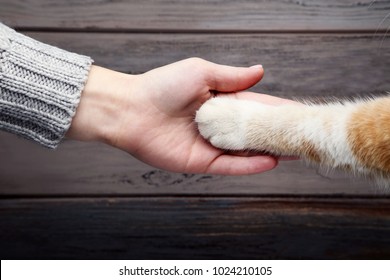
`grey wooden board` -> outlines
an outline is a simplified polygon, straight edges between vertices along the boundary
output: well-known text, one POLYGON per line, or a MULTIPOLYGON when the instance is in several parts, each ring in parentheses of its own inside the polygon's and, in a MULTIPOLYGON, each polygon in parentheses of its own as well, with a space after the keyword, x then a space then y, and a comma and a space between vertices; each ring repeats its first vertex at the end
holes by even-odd
POLYGON ((256 195, 378 195, 382 197, 385 193, 362 180, 354 180, 340 174, 328 175, 324 172, 318 173, 314 168, 307 168, 302 162, 285 162, 275 169, 269 172, 250 176, 218 176, 171 173, 157 169, 142 163, 126 153, 102 144, 86 143, 68 141, 64 143, 55 151, 49 150, 10 134, 0 133, 0 195, 32 195, 144 195, 190 194, 209 195, 217 194, 256 195))
MULTIPOLYGON (((289 97, 300 96, 351 96, 383 93, 390 88, 390 80, 389 76, 390 64, 389 40, 385 38, 382 44, 382 36, 334 34, 322 35, 263 35, 255 34, 241 35, 129 34, 27 33, 33 37, 69 50, 90 55, 95 59, 97 64, 124 72, 141 73, 150 69, 191 56, 198 56, 220 63, 235 65, 247 65, 263 63, 266 69, 266 74, 263 80, 254 90, 276 95, 289 97)), ((341 176, 336 176, 318 175, 316 170, 307 168, 300 163, 284 163, 274 171, 254 176, 228 177, 201 175, 191 176, 164 172, 141 163, 125 153, 103 145, 72 142, 65 143, 56 151, 49 151, 5 133, 0 133, 0 174, 1 194, 81 194, 167 194, 171 193, 212 194, 349 194, 357 195, 382 194, 363 181, 351 181, 341 176)))
POLYGON ((26 33, 37 39, 75 52, 88 55, 95 59, 96 64, 127 73, 142 73, 151 69, 186 58, 195 56, 219 63, 240 66, 248 66, 261 63, 265 68, 265 75, 263 81, 252 90, 275 95, 288 97, 359 96, 374 94, 383 94, 390 89, 390 36, 367 34, 290 35, 286 34, 271 35, 257 34, 238 35, 174 34, 124 34, 26 33))
POLYGON ((125 29, 142 30, 236 30, 306 30, 385 30, 389 25, 389 21, 383 20, 388 13, 390 6, 390 1, 325 0, 293 1, 272 0, 260 1, 247 0, 233 1, 216 0, 210 1, 197 0, 193 1, 181 1, 177 0, 109 1, 92 0, 87 2, 83 1, 15 0, 1 0, 0 19, 6 23, 17 27, 64 28, 110 29, 115 30, 125 29))
POLYGON ((390 204, 387 199, 341 200, 304 199, 300 200, 233 198, 173 198, 61 199, 47 199, 0 200, 0 255, 1 259, 197 259, 390 259, 390 204))
MULTIPOLYGON (((252 258, 390 258, 389 219, 389 200, 381 192, 362 181, 350 181, 342 175, 323 175, 297 162, 289 162, 270 172, 253 176, 232 177, 168 173, 143 164, 126 153, 101 144, 66 141, 54 152, 5 133, 0 133, 0 258, 106 258, 130 259, 199 258, 239 259, 252 258), (31 196, 35 199, 7 199, 31 196), (78 198, 57 199, 62 196, 78 198)), ((390 89, 390 42, 385 33, 390 24, 390 1, 335 1, 285 1, 279 0, 257 1, 202 1, 153 0, 137 1, 100 1, 0 0, 0 21, 25 31, 35 38, 94 58, 97 64, 120 71, 136 74, 188 57, 197 56, 220 63, 244 66, 261 63, 267 68, 264 80, 253 90, 285 97, 349 97, 359 95, 382 94, 390 89)))

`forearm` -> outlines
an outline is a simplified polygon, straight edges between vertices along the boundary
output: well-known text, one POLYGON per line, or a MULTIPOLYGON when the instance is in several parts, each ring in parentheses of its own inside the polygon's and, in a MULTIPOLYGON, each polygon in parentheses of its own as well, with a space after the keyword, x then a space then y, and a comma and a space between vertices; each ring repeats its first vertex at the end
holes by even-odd
POLYGON ((121 114, 125 109, 127 96, 127 90, 131 84, 132 76, 97 66, 92 66, 88 76, 87 82, 81 95, 81 99, 70 127, 66 135, 66 138, 83 141, 98 141, 111 144, 115 144, 116 135, 120 132, 121 114))

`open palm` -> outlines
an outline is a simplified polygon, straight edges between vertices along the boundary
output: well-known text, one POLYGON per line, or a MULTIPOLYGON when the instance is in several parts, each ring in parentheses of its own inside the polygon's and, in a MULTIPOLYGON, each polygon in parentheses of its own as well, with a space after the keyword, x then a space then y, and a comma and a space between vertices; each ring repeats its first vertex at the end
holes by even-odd
POLYGON ((264 103, 275 104, 288 102, 282 99, 265 95, 247 92, 235 93, 253 86, 262 78, 263 72, 261 67, 242 68, 218 65, 199 59, 188 59, 156 69, 138 76, 134 79, 127 99, 133 111, 131 114, 123 114, 121 129, 116 146, 127 151, 148 164, 171 171, 181 172, 223 174, 234 175, 257 173, 269 170, 276 166, 277 160, 273 157, 262 155, 245 156, 226 152, 213 147, 200 136, 194 121, 195 111, 216 92, 227 94, 233 98, 241 98, 257 100, 264 103))

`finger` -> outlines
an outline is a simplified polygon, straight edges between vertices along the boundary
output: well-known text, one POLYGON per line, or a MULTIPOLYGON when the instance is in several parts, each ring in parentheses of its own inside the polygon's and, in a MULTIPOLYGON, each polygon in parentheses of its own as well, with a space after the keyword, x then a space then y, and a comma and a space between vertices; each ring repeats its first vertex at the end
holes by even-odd
POLYGON ((255 156, 262 155, 266 155, 266 154, 258 152, 251 150, 243 150, 241 151, 228 151, 228 154, 238 156, 244 157, 255 156))
POLYGON ((262 65, 258 65, 251 67, 236 67, 221 65, 210 63, 209 66, 207 81, 209 86, 211 90, 222 92, 232 92, 241 91, 247 89, 251 87, 260 81, 263 76, 264 72, 262 65))
POLYGON ((268 156, 263 156, 243 157, 223 154, 214 160, 210 165, 206 173, 216 174, 231 175, 244 175, 255 174, 263 172, 268 171, 276 167, 277 161, 274 157, 268 156))
POLYGON ((259 156, 273 156, 277 158, 279 162, 280 161, 288 161, 301 160, 301 158, 297 156, 278 156, 267 153, 264 151, 260 151, 251 150, 247 151, 233 151, 228 154, 238 156, 244 157, 259 156))
POLYGON ((255 101, 260 102, 264 104, 271 105, 285 105, 290 104, 297 105, 301 105, 303 104, 289 99, 286 99, 274 96, 263 94, 251 92, 241 92, 234 95, 238 99, 252 100, 255 101))

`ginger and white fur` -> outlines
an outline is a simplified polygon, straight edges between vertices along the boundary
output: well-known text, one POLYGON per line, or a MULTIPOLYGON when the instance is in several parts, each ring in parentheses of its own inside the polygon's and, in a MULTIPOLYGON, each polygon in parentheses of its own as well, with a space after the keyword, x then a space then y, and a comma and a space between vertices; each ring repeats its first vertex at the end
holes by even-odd
POLYGON ((227 150, 250 150, 263 151, 276 155, 299 156, 308 162, 330 169, 340 169, 374 179, 380 186, 390 187, 390 96, 352 102, 340 102, 316 105, 288 105, 272 106, 253 101, 240 100, 224 97, 217 97, 209 100, 200 108, 196 115, 196 120, 201 135, 210 141, 213 146, 227 150))

